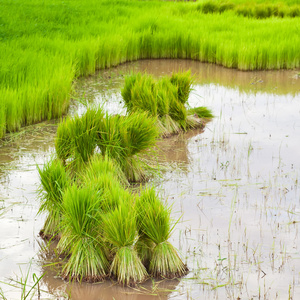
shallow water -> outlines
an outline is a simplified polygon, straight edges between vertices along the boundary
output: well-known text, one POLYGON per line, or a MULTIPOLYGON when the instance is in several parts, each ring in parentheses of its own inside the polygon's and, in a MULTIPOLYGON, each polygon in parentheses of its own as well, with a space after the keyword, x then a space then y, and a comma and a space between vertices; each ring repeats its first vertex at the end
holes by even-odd
MULTIPOLYGON (((155 178, 152 183, 156 185, 164 199, 173 205, 174 218, 182 216, 172 237, 172 242, 181 252, 191 271, 183 280, 162 281, 159 286, 148 281, 140 291, 129 288, 125 289, 112 283, 70 285, 55 276, 55 271, 42 266, 52 261, 51 255, 39 250, 43 242, 37 235, 43 225, 44 216, 36 216, 39 207, 36 192, 39 182, 35 164, 42 165, 53 152, 53 141, 56 125, 45 123, 31 127, 13 141, 0 144, 0 207, 3 214, 0 218, 0 281, 8 282, 7 278, 20 276, 20 264, 24 274, 29 261, 33 258, 31 270, 39 276, 47 269, 47 273, 42 280, 42 288, 50 293, 42 293, 42 299, 63 299, 63 295, 71 294, 71 299, 234 299, 277 299, 300 298, 300 261, 299 238, 300 204, 299 184, 300 158, 298 154, 300 143, 300 82, 295 71, 276 71, 244 72, 226 69, 218 66, 183 60, 145 60, 119 66, 113 69, 102 71, 91 77, 76 82, 77 98, 82 98, 83 92, 86 100, 100 102, 109 113, 123 113, 120 95, 120 88, 124 80, 124 75, 131 71, 146 71, 157 76, 169 74, 173 71, 190 69, 195 76, 194 90, 190 98, 190 106, 206 106, 211 108, 216 117, 207 125, 203 132, 196 130, 160 142, 159 146, 163 151, 161 161, 168 167, 161 178, 155 178)), ((20 290, 0 283, 8 299, 20 299, 20 290)), ((71 107, 70 114, 81 113, 85 110, 85 105, 77 104, 71 107)))

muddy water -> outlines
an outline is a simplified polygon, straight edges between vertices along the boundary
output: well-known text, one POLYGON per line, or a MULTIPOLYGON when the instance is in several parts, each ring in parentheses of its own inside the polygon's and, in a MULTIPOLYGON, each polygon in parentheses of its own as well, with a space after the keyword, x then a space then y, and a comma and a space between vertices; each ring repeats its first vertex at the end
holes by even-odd
MULTIPOLYGON (((111 113, 124 112, 119 91, 125 74, 131 71, 145 71, 160 76, 176 70, 191 69, 195 77, 194 90, 190 98, 191 106, 208 106, 216 116, 206 127, 204 131, 191 131, 159 143, 163 165, 167 167, 162 177, 152 180, 166 201, 173 204, 174 219, 182 215, 171 241, 181 252, 191 271, 184 279, 157 283, 147 282, 141 290, 124 289, 111 282, 96 284, 70 285, 57 278, 55 268, 43 267, 52 260, 52 254, 40 250, 44 242, 37 236, 45 217, 36 215, 39 206, 35 192, 38 186, 36 164, 41 165, 53 152, 53 141, 56 125, 46 124, 34 126, 10 142, 0 144, 0 209, 0 235, 0 281, 8 282, 9 277, 16 279, 26 272, 28 262, 32 259, 31 273, 41 274, 48 270, 42 281, 42 298, 61 299, 68 294, 73 299, 275 299, 300 299, 300 251, 299 235, 300 209, 299 176, 300 170, 299 142, 300 130, 300 82, 295 71, 243 72, 191 61, 147 60, 123 65, 117 68, 100 72, 94 76, 77 82, 77 98, 99 103, 111 113)), ((20 290, 0 283, 8 299, 20 299, 20 290)), ((69 113, 82 112, 86 109, 83 104, 72 105, 69 113)))

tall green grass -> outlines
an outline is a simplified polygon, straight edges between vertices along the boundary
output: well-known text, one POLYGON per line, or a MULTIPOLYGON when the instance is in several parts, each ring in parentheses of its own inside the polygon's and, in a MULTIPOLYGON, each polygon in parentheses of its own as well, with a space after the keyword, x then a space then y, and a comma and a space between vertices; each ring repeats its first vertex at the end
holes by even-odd
MULTIPOLYGON (((132 285, 145 280, 147 275, 147 271, 142 263, 134 246, 137 239, 136 212, 134 205, 128 204, 131 202, 133 203, 132 199, 127 199, 125 198, 116 209, 112 211, 103 217, 104 237, 112 246, 112 252, 115 254, 110 268, 110 274, 116 277, 119 283, 126 285, 132 285)), ((127 197, 130 197, 129 193, 127 197)))
POLYGON ((164 205, 159 199, 154 189, 150 188, 143 191, 137 203, 138 219, 138 227, 140 234, 140 238, 144 244, 144 247, 148 248, 148 252, 142 251, 140 250, 142 254, 149 262, 149 272, 156 277, 167 278, 171 278, 183 276, 187 273, 187 268, 182 261, 173 245, 169 243, 168 239, 169 239, 173 230, 174 226, 171 219, 171 208, 164 205), (150 240, 153 244, 149 243, 150 240))
POLYGON ((192 87, 192 77, 190 71, 186 72, 173 73, 171 77, 165 76, 156 81, 151 75, 138 73, 136 74, 131 74, 125 77, 125 83, 121 93, 128 112, 146 112, 157 119, 156 124, 162 136, 167 136, 178 133, 179 131, 203 125, 200 119, 203 115, 207 119, 212 117, 212 115, 206 107, 194 108, 191 112, 187 108, 187 103, 192 87))
MULTIPOLYGON (((183 3, 159 1, 134 1, 123 0, 117 1, 75 0, 42 2, 37 0, 2 0, 0 14, 0 138, 7 132, 16 131, 22 126, 61 116, 67 111, 72 83, 77 76, 83 76, 94 73, 96 69, 108 68, 127 61, 145 58, 185 58, 220 64, 227 67, 245 70, 266 69, 297 68, 300 64, 299 52, 300 38, 298 32, 299 19, 290 17, 259 19, 245 18, 230 11, 219 14, 205 14, 197 9, 198 3, 183 3)), ((298 4, 296 0, 285 1, 287 7, 298 4)), ((245 5, 246 1, 231 1, 238 5, 245 5)), ((256 1, 257 5, 264 5, 262 1, 256 1)), ((272 5, 276 5, 277 1, 271 1, 272 5)))
POLYGON ((102 155, 106 155, 115 161, 124 173, 129 182, 135 182, 143 181, 146 176, 145 170, 147 166, 143 161, 140 156, 141 153, 145 153, 147 150, 155 145, 159 133, 155 125, 156 119, 152 117, 151 118, 147 112, 137 113, 132 113, 125 117, 121 116, 106 116, 101 124, 98 132, 97 145, 101 151, 102 155))
POLYGON ((58 248, 63 252, 70 255, 69 259, 63 268, 63 277, 73 280, 94 282, 102 280, 107 274, 108 266, 109 266, 103 242, 101 237, 102 233, 100 204, 102 200, 102 193, 95 191, 91 185, 79 188, 75 186, 68 189, 65 193, 63 199, 63 217, 60 225, 61 227, 62 236, 59 242, 58 248))
POLYGON ((52 238, 56 236, 59 232, 59 228, 61 220, 62 210, 63 194, 66 189, 71 185, 71 180, 69 175, 60 160, 52 159, 43 166, 43 168, 38 168, 41 184, 40 183, 39 194, 41 203, 39 213, 45 212, 47 214, 47 218, 45 222, 43 230, 41 231, 41 235, 48 238, 52 238))

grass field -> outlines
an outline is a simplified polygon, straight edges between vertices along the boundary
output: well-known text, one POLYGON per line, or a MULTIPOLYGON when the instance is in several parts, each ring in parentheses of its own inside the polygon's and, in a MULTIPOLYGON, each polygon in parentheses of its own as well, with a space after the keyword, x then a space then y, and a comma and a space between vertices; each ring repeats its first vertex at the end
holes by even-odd
MULTIPOLYGON (((204 2, 182 2, 111 0, 62 1, 56 0, 45 1, 37 0, 0 0, 0 139, 7 132, 17 131, 20 127, 39 122, 46 119, 58 118, 67 111, 73 82, 76 77, 94 73, 96 69, 107 68, 128 61, 146 58, 185 58, 220 64, 227 67, 245 70, 265 69, 298 68, 300 64, 300 53, 299 18, 288 14, 260 19, 239 14, 233 8, 220 13, 205 13, 200 9, 204 2)), ((285 8, 298 7, 299 1, 289 0, 282 3, 285 8)), ((243 5, 243 0, 235 0, 233 5, 243 5)), ((252 2, 256 5, 263 5, 261 1, 252 2)), ((274 0, 268 2, 273 5, 277 4, 274 0)), ((216 2, 217 7, 222 2, 216 2)))

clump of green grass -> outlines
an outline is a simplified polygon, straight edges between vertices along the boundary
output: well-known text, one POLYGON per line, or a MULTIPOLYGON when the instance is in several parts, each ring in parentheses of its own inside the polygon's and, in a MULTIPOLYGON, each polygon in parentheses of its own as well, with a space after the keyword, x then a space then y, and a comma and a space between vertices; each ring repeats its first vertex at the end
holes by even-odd
POLYGON ((142 75, 141 73, 133 74, 126 77, 124 86, 121 92, 126 107, 129 112, 144 111, 157 118, 156 124, 159 129, 162 136, 167 136, 171 134, 177 133, 182 130, 199 125, 199 122, 192 121, 187 119, 188 112, 185 106, 188 100, 193 80, 190 70, 187 72, 174 73, 171 77, 163 77, 156 81, 150 75, 146 74, 142 75))
POLYGON ((146 167, 139 155, 155 145, 158 135, 158 130, 155 125, 156 119, 152 117, 151 118, 147 112, 135 112, 125 117, 119 116, 106 116, 100 126, 98 133, 97 144, 100 149, 103 156, 107 155, 107 156, 115 161, 123 172, 128 180, 131 182, 136 182, 144 180, 146 175, 145 170, 146 167))
POLYGON ((66 191, 63 198, 63 216, 61 224, 62 237, 59 242, 58 247, 60 251, 70 256, 63 268, 63 277, 72 280, 81 281, 96 282, 104 279, 107 275, 109 265, 102 237, 101 208, 100 210, 103 195, 101 191, 96 191, 91 185, 82 187, 73 186, 66 191))
POLYGON ((188 111, 188 115, 195 115, 199 118, 204 119, 210 119, 214 117, 214 116, 210 110, 208 108, 204 107, 196 107, 194 108, 190 108, 188 111))
POLYGON ((70 176, 59 159, 52 159, 43 166, 43 168, 38 168, 41 184, 40 183, 39 193, 41 201, 41 205, 38 213, 45 212, 48 214, 47 218, 45 222, 43 230, 41 231, 41 235, 46 238, 51 238, 56 236, 59 231, 59 227, 61 220, 62 207, 63 193, 71 184, 70 176))
POLYGON ((172 225, 172 221, 170 215, 171 211, 170 207, 166 207, 159 199, 154 189, 150 188, 143 191, 137 202, 138 219, 138 229, 140 234, 140 238, 144 240, 145 245, 150 245, 148 248, 148 253, 145 253, 145 259, 149 259, 149 273, 155 277, 164 278, 168 278, 181 277, 187 273, 187 268, 180 258, 175 248, 168 241, 176 223, 172 225), (149 239, 153 244, 149 243, 149 239))
POLYGON ((86 112, 83 116, 75 116, 73 119, 69 118, 64 121, 58 126, 57 135, 55 142, 55 146, 57 155, 65 164, 69 158, 74 163, 85 163, 89 161, 93 155, 95 150, 96 146, 97 131, 99 127, 99 123, 102 121, 104 114, 100 108, 97 109, 93 108, 88 108, 86 112))
MULTIPOLYGON (((119 283, 126 285, 134 285, 145 280, 147 276, 146 270, 140 259, 134 246, 136 242, 137 238, 136 216, 136 212, 133 205, 129 205, 128 200, 123 198, 123 202, 114 210, 110 212, 103 217, 103 222, 104 236, 107 242, 112 245, 112 252, 115 254, 110 268, 110 274, 116 277, 119 283)), ((132 199, 130 199, 131 203, 132 199)))
POLYGON ((89 184, 89 182, 96 181, 104 175, 111 176, 112 180, 116 182, 121 186, 128 186, 128 181, 123 172, 120 168, 118 164, 117 164, 111 159, 107 156, 104 156, 100 154, 95 154, 91 159, 88 164, 83 167, 78 176, 81 183, 89 184))

